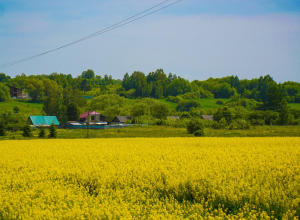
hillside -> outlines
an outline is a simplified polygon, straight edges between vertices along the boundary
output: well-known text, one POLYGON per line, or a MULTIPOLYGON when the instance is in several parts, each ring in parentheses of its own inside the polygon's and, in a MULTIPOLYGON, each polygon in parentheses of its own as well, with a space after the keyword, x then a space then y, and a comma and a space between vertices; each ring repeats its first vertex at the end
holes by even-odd
POLYGON ((43 105, 42 103, 33 103, 29 101, 21 100, 14 100, 11 102, 0 102, 0 113, 2 113, 6 111, 6 110, 11 111, 13 111, 13 109, 16 105, 17 106, 20 108, 20 113, 25 115, 27 117, 31 115, 31 114, 36 115, 42 114, 41 113, 43 105))

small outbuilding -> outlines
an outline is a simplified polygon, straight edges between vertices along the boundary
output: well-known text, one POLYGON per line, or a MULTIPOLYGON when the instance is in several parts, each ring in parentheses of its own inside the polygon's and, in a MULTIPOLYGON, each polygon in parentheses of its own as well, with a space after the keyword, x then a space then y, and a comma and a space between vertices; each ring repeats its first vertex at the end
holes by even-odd
POLYGON ((54 125, 58 127, 60 124, 56 116, 29 116, 28 120, 31 125, 34 126, 38 127, 45 126, 50 126, 53 122, 54 124, 54 125))
POLYGON ((130 120, 133 118, 130 116, 116 116, 112 121, 112 123, 125 123, 125 121, 130 120))

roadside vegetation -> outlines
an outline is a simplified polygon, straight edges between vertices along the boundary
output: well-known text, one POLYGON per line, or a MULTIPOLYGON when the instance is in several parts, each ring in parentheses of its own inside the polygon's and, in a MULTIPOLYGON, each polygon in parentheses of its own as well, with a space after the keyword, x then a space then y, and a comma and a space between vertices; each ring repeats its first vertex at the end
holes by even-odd
MULTIPOLYGON (((80 139, 89 137, 90 138, 131 138, 142 137, 146 138, 173 137, 193 137, 193 134, 188 133, 187 128, 183 128, 164 126, 141 126, 135 125, 137 126, 133 126, 122 128, 111 129, 97 130, 89 130, 89 132, 85 129, 56 129, 57 134, 56 139, 80 139)), ((205 137, 300 137, 300 126, 256 126, 246 130, 240 129, 232 130, 228 129, 223 129, 205 128, 205 137)), ((50 129, 45 129, 45 137, 39 137, 40 131, 39 129, 33 129, 32 133, 32 137, 28 138, 22 136, 23 131, 7 132, 5 136, 0 136, 0 140, 10 140, 47 139, 50 133, 50 129)))

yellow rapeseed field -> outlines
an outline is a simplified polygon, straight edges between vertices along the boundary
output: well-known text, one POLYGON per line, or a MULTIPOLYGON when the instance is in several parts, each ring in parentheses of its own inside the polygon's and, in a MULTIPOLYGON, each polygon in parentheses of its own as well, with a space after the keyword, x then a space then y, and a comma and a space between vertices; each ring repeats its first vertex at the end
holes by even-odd
POLYGON ((185 219, 299 219, 300 209, 300 138, 133 138, 131 139, 93 139, 8 141, 0 141, 0 219, 185 219))

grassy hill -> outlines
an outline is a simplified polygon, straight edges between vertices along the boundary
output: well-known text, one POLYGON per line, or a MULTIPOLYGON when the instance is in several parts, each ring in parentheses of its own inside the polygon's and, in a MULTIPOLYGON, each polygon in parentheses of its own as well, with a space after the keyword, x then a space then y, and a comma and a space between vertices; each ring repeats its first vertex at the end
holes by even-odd
POLYGON ((289 108, 300 110, 300 103, 290 103, 287 105, 291 107, 289 108))
POLYGON ((24 116, 36 115, 40 115, 42 110, 43 104, 41 103, 33 103, 27 100, 14 100, 11 102, 0 102, 0 114, 5 111, 7 110, 9 111, 13 111, 14 106, 18 106, 20 109, 20 113, 26 115, 24 116))

